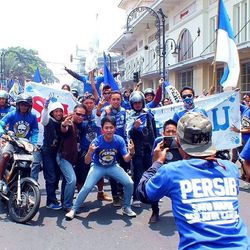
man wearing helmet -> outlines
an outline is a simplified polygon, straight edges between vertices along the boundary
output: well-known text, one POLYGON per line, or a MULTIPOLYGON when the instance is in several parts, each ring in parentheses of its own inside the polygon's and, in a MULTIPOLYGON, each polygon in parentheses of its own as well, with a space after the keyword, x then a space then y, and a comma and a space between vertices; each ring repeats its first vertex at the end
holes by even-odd
POLYGON ((1 119, 9 112, 14 110, 15 109, 14 107, 9 105, 8 100, 8 93, 4 90, 0 90, 0 119, 1 119))
MULTIPOLYGON (((154 118, 152 112, 144 110, 145 106, 145 99, 143 93, 139 91, 134 91, 130 97, 130 103, 132 110, 130 115, 128 118, 130 127, 128 127, 128 133, 130 138, 134 142, 135 148, 135 154, 132 160, 133 168, 134 184, 135 190, 143 173, 146 170, 151 166, 151 153, 153 144, 156 137, 156 127, 154 118)), ((133 205, 136 206, 140 206, 134 191, 133 200, 134 198, 133 205)))
MULTIPOLYGON (((24 93, 18 95, 16 102, 16 109, 10 112, 1 119, 0 124, 0 134, 3 134, 5 129, 8 124, 9 130, 14 132, 16 136, 17 136, 29 139, 32 144, 36 145, 38 140, 38 132, 39 132, 37 119, 35 115, 31 113, 32 106, 33 102, 32 101, 32 97, 24 93)), ((2 180, 7 164, 12 156, 14 151, 14 147, 10 144, 6 144, 2 151, 2 157, 0 161, 0 189, 3 187, 4 183, 2 180)))
POLYGON ((159 85, 156 91, 156 94, 152 88, 148 88, 144 90, 144 93, 146 105, 147 108, 153 108, 158 107, 162 98, 162 85, 164 81, 164 80, 162 77, 159 81, 159 85))

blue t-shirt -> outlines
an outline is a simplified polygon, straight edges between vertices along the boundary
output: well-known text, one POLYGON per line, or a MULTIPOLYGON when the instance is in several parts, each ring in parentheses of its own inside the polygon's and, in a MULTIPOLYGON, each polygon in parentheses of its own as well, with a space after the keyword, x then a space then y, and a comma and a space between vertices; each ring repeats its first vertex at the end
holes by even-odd
POLYGON ((190 110, 184 109, 181 110, 176 112, 173 117, 172 119, 177 123, 178 123, 178 122, 182 116, 183 116, 188 112, 195 112, 203 114, 207 117, 208 117, 208 116, 207 112, 203 109, 198 108, 194 107, 196 108, 190 110))
POLYGON ((95 117, 92 113, 91 115, 86 115, 84 116, 84 120, 81 125, 81 148, 83 151, 87 151, 91 142, 101 134, 101 129, 96 123, 95 117))
POLYGON ((8 107, 0 108, 0 119, 1 119, 8 113, 16 109, 15 107, 11 106, 6 106, 8 107))
POLYGON ((249 240, 247 236, 247 228, 243 223, 239 216, 239 205, 237 197, 239 190, 239 176, 238 167, 230 161, 222 160, 217 161, 225 167, 221 166, 216 162, 199 159, 189 159, 166 164, 160 167, 155 175, 146 182, 145 187, 146 193, 150 201, 157 201, 165 196, 171 198, 174 217, 177 225, 180 237, 179 249, 200 249, 204 250, 219 249, 248 249, 249 244, 249 240))
POLYGON ((127 154, 127 150, 126 145, 124 140, 121 136, 114 134, 113 139, 110 143, 104 140, 104 135, 101 135, 96 138, 93 142, 98 147, 95 151, 93 155, 93 162, 98 165, 105 166, 110 166, 116 164, 117 162, 116 158, 118 153, 119 153, 123 156, 127 154))
POLYGON ((18 111, 15 110, 11 112, 4 116, 0 122, 0 133, 4 133, 3 129, 8 125, 9 125, 9 130, 14 132, 16 136, 22 138, 26 138, 30 140, 32 144, 37 144, 38 138, 38 132, 39 132, 37 119, 35 115, 30 112, 26 113, 28 114, 23 115, 18 111))
MULTIPOLYGON (((250 129, 250 108, 244 105, 240 105, 241 117, 241 123, 242 129, 250 129)), ((242 137, 243 143, 246 143, 248 140, 250 136, 250 133, 242 133, 242 137)))

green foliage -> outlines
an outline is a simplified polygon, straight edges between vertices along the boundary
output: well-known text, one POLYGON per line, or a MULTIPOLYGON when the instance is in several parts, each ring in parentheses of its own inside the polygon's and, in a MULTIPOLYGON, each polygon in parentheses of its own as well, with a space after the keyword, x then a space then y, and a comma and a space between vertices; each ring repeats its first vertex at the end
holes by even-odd
POLYGON ((11 47, 7 49, 3 49, 1 54, 2 60, 2 67, 3 67, 2 71, 4 75, 4 79, 10 80, 11 79, 17 80, 24 85, 25 80, 32 80, 34 76, 37 67, 39 68, 40 74, 45 84, 48 83, 59 82, 59 80, 54 76, 53 71, 49 69, 44 61, 39 58, 37 51, 30 49, 28 50, 21 47, 11 47))

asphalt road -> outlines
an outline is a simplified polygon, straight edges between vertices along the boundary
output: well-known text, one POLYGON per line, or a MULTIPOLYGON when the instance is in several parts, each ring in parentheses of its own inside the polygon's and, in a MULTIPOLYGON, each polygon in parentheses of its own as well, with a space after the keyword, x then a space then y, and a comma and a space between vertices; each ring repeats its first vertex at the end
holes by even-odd
MULTIPOLYGON (((149 225, 148 220, 151 214, 150 206, 145 205, 141 208, 133 209, 138 213, 137 217, 131 219, 123 215, 120 208, 114 208, 110 202, 100 202, 96 200, 96 191, 94 191, 88 196, 84 207, 74 220, 70 221, 65 221, 65 211, 54 211, 46 209, 45 204, 45 192, 42 174, 40 179, 42 194, 42 200, 39 212, 29 224, 18 224, 11 221, 6 213, 6 209, 3 203, 0 203, 0 249, 16 250, 43 249, 74 249, 97 250, 101 249, 138 250, 161 249, 174 250, 178 248, 178 243, 179 239, 171 209, 171 202, 165 197, 160 204, 160 221, 155 224, 149 225)), ((241 190, 239 198, 241 208, 240 212, 246 224, 250 227, 249 206, 249 192, 241 190)), ((109 192, 110 190, 108 184, 104 188, 109 192)))

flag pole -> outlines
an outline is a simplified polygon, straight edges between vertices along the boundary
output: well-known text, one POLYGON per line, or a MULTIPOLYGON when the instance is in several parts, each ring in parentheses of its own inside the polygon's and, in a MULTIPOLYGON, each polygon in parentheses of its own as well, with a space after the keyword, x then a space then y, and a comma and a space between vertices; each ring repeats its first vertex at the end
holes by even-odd
POLYGON ((218 35, 219 21, 220 5, 220 1, 222 0, 218 0, 218 5, 217 10, 218 8, 216 23, 216 28, 217 26, 216 33, 216 37, 215 42, 216 40, 215 48, 214 59, 212 63, 213 65, 213 71, 212 80, 212 84, 209 90, 209 94, 213 94, 216 90, 217 92, 217 77, 216 66, 216 62, 215 58, 217 53, 217 45, 218 35))

